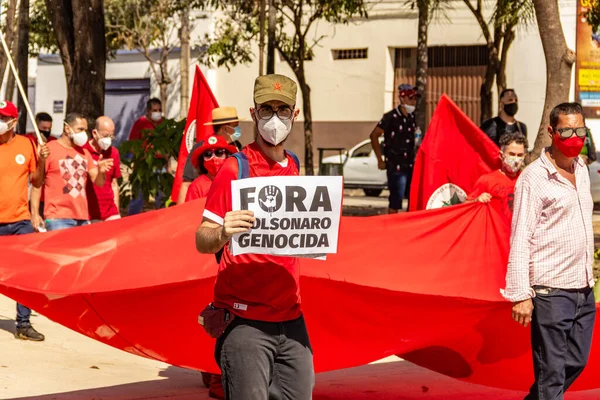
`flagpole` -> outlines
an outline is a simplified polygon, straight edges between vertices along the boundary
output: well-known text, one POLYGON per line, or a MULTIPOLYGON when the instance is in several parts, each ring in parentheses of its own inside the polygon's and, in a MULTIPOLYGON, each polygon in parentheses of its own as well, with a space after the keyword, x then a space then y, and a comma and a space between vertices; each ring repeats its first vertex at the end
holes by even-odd
POLYGON ((30 106, 27 96, 20 80, 10 52, 7 44, 5 40, 4 34, 0 33, 0 38, 2 42, 2 46, 7 58, 9 65, 14 77, 18 87, 20 94, 22 97, 29 116, 32 122, 37 139, 39 144, 45 143, 45 141, 42 137, 38 127, 35 122, 35 118, 30 106))

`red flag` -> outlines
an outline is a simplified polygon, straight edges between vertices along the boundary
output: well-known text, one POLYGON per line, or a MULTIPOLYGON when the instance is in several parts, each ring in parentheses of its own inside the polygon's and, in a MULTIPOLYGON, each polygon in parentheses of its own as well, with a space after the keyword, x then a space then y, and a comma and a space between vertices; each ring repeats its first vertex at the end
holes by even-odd
POLYGON ((500 168, 499 149, 476 124, 467 117, 462 111, 445 93, 441 98, 434 113, 426 136, 417 154, 411 187, 410 207, 411 211, 435 208, 464 201, 466 196, 471 192, 477 179, 482 175, 500 168))
POLYGON ((181 145, 178 160, 178 165, 172 192, 171 199, 175 203, 178 199, 179 190, 182 182, 183 171, 188 156, 195 143, 210 135, 213 131, 213 126, 205 126, 203 124, 212 120, 212 110, 218 106, 217 101, 199 67, 196 66, 193 88, 184 135, 181 145))

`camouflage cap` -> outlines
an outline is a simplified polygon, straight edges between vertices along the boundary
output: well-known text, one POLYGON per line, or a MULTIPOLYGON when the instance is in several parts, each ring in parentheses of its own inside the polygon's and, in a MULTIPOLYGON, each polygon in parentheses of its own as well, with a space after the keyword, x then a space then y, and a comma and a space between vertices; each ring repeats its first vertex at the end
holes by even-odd
POLYGON ((291 106, 296 105, 297 88, 297 84, 291 79, 286 76, 278 74, 271 74, 260 76, 255 80, 254 91, 254 102, 257 104, 261 104, 273 100, 279 100, 291 106))

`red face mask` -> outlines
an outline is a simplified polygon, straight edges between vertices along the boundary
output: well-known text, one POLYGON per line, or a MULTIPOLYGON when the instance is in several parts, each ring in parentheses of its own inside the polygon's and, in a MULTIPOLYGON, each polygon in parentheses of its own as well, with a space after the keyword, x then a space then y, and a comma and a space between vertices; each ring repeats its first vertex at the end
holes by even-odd
POLYGON ((208 173, 209 174, 213 177, 215 177, 217 173, 223 165, 226 159, 224 158, 214 157, 209 160, 205 160, 204 162, 204 166, 208 173))
POLYGON ((579 137, 575 135, 567 139, 561 139, 559 134, 555 133, 553 137, 553 142, 556 147, 561 153, 567 157, 572 158, 578 156, 581 152, 584 145, 585 139, 579 137))

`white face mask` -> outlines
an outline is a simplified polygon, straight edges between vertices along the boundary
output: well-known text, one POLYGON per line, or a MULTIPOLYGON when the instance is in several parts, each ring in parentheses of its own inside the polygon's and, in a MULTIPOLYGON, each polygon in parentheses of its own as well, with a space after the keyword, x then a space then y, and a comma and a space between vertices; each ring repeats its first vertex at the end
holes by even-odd
POLYGON ((112 143, 112 139, 109 137, 104 137, 97 140, 98 145, 101 149, 105 151, 111 147, 112 143))
POLYGON ((292 123, 292 119, 285 120, 281 120, 275 113, 272 118, 268 120, 258 119, 258 129, 261 136, 264 140, 273 145, 276 146, 281 143, 287 138, 291 131, 292 123))
POLYGON ((162 113, 159 111, 155 112, 152 112, 151 115, 151 119, 156 122, 160 120, 162 117, 162 113))
POLYGON ((76 146, 83 146, 86 142, 87 144, 88 138, 87 133, 84 131, 76 133, 74 133, 73 129, 70 125, 65 122, 65 125, 68 127, 71 132, 69 135, 69 137, 73 142, 76 146))
POLYGON ((0 120, 0 135, 4 135, 5 134, 10 130, 9 127, 9 123, 0 120))
POLYGON ((510 173, 516 173, 520 171, 523 165, 524 161, 524 157, 512 156, 504 156, 503 159, 503 165, 505 169, 506 170, 510 173))
POLYGON ((405 105, 403 105, 407 113, 409 113, 409 114, 414 112, 416 108, 416 106, 404 104, 405 105))

